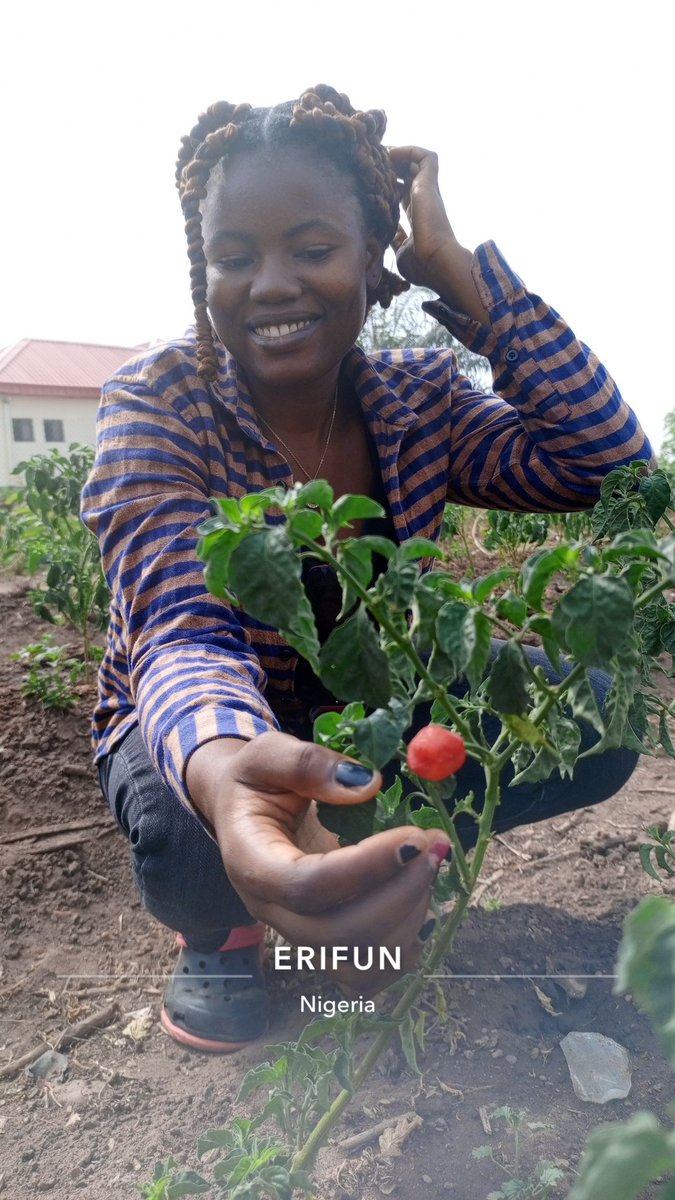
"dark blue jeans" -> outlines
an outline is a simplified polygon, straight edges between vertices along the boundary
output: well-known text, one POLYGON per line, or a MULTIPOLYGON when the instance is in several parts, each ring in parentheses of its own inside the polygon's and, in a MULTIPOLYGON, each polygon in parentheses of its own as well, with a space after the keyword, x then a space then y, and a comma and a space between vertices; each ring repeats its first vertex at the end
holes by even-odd
MULTIPOLYGON (((152 764, 137 727, 98 767, 102 791, 121 830, 129 840, 135 881, 144 907, 163 924, 182 933, 190 946, 205 953, 220 947, 231 928, 251 923, 253 919, 228 880, 218 847, 163 782, 152 764)), ((546 819, 605 800, 619 790, 631 774, 637 762, 637 753, 617 748, 578 763, 573 780, 561 779, 557 770, 546 782, 508 788, 513 773, 508 765, 502 776, 502 799, 493 825, 498 833, 522 824, 546 819)), ((457 775, 458 797, 473 789, 479 807, 484 795, 484 778, 481 766, 470 759, 457 775)), ((461 816, 457 823, 462 843, 468 848, 475 842, 476 826, 471 817, 461 816)), ((533 666, 542 665, 553 684, 560 679, 541 650, 525 647, 533 666)), ((602 707, 611 679, 597 670, 591 674, 598 703, 602 707)), ((597 742, 598 734, 588 725, 581 723, 581 750, 597 742)), ((410 736, 429 721, 428 709, 420 705, 410 736)), ((499 722, 493 719, 484 722, 487 736, 493 742, 499 731, 499 722)), ((312 739, 309 721, 303 730, 295 725, 288 731, 312 739)), ((385 784, 391 783, 396 768, 385 769, 385 784)), ((460 683, 450 690, 459 696, 467 685, 460 683)), ((492 644, 494 654, 502 643, 492 644)))

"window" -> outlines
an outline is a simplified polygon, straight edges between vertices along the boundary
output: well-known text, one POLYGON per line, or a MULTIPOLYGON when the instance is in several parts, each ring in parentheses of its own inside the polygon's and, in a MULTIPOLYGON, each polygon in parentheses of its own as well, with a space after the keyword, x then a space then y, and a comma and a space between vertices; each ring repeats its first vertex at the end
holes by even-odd
POLYGON ((65 442, 63 422, 61 419, 44 419, 44 431, 45 441, 49 443, 56 442, 65 442))
POLYGON ((33 422, 31 418, 12 418, 12 423, 13 437, 15 442, 34 442, 33 422))

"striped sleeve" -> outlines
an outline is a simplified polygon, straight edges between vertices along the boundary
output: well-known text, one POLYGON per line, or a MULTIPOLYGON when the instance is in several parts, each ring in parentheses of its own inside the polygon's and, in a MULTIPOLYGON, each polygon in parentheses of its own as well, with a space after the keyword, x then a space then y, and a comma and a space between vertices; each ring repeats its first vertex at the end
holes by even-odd
POLYGON ((185 771, 189 757, 198 746, 214 738, 228 736, 248 739, 278 725, 262 695, 266 677, 234 611, 205 590, 202 566, 196 556, 199 526, 209 515, 209 448, 197 408, 188 402, 173 403, 163 388, 161 401, 140 374, 119 374, 106 383, 98 416, 96 461, 82 496, 82 519, 99 540, 103 567, 126 637, 129 684, 141 731, 157 769, 172 790, 191 808, 185 785, 185 771))
POLYGON ((489 358, 493 373, 493 393, 479 392, 463 375, 454 377, 452 395, 452 459, 448 499, 488 507, 539 511, 589 508, 597 501, 602 480, 611 469, 640 459, 655 466, 652 449, 632 410, 624 403, 612 378, 590 349, 578 340, 557 312, 536 295, 528 291, 491 241, 479 247, 474 256, 473 275, 479 295, 490 316, 489 329, 450 308, 440 299, 423 306, 470 349, 489 358))

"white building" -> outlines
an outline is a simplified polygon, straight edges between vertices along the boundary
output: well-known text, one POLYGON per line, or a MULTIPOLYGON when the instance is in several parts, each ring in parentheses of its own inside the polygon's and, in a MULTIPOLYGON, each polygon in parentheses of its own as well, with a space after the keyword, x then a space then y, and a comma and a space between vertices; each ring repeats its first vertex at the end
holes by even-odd
POLYGON ((55 447, 65 451, 70 443, 94 444, 96 415, 102 382, 141 348, 95 345, 79 343, 26 339, 0 352, 0 488, 18 481, 10 474, 16 465, 37 453, 45 453, 55 447))

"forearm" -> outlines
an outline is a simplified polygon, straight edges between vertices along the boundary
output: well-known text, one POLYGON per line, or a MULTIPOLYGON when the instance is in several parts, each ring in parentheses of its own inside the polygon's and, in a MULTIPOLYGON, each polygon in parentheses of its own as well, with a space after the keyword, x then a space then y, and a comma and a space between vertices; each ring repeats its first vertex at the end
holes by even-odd
POLYGON ((222 779, 234 756, 247 744, 245 740, 232 738, 218 738, 203 744, 195 749, 188 760, 185 773, 186 790, 194 807, 213 829, 218 829, 218 810, 222 803, 222 779))
POLYGON ((454 237, 447 241, 429 265, 429 287, 445 300, 452 309, 467 316, 482 326, 489 327, 490 321, 489 313, 482 301, 473 276, 474 253, 461 245, 454 237))

